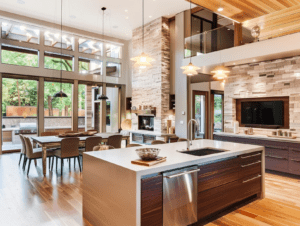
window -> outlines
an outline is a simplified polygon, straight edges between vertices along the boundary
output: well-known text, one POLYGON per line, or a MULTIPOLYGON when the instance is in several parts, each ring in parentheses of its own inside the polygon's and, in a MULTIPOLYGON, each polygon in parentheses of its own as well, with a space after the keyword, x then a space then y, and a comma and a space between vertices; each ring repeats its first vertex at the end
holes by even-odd
POLYGON ((106 55, 107 57, 116 58, 121 58, 121 46, 118 46, 110 44, 106 44, 106 55))
POLYGON ((79 52, 91 54, 97 55, 101 55, 102 57, 102 52, 103 46, 102 42, 95 41, 81 38, 79 40, 79 52))
POLYGON ((108 100, 106 102, 106 131, 109 132, 118 132, 119 126, 119 88, 113 87, 107 87, 106 91, 107 93, 108 100))
POLYGON ((61 84, 58 82, 44 82, 44 117, 45 131, 56 131, 63 134, 67 130, 71 130, 72 124, 72 91, 73 85, 70 83, 62 83, 62 89, 67 95, 67 97, 61 98, 53 98, 54 94, 60 91, 61 84))
POLYGON ((73 69, 73 56, 62 55, 54 53, 45 52, 45 59, 44 57, 45 68, 48 69, 61 70, 61 64, 62 66, 62 70, 68 71, 72 71, 73 69))
POLYGON ((79 72, 83 74, 91 74, 102 75, 102 61, 91 59, 89 59, 79 58, 79 72))
POLYGON ((24 42, 38 44, 39 44, 40 31, 39 29, 35 27, 17 23, 12 23, 7 21, 3 21, 2 24, 2 32, 1 37, 4 39, 17 40, 15 41, 24 42))
MULTIPOLYGON (((78 87, 78 128, 80 129, 84 129, 86 124, 85 114, 85 110, 86 94, 87 96, 86 91, 87 91, 86 89, 87 85, 83 84, 79 84, 78 87)), ((90 93, 89 95, 91 95, 90 93)))
POLYGON ((106 76, 117 77, 121 77, 121 64, 117 63, 109 62, 107 62, 106 71, 106 76))
POLYGON ((62 34, 62 38, 61 35, 61 31, 53 32, 46 31, 44 34, 44 38, 45 40, 44 44, 47 46, 49 46, 57 48, 69 50, 74 50, 74 37, 70 37, 72 36, 66 34, 62 34))
POLYGON ((2 45, 1 53, 2 59, 1 58, 3 64, 7 64, 23 66, 38 67, 38 52, 37 50, 33 50, 15 47, 13 46, 2 45))

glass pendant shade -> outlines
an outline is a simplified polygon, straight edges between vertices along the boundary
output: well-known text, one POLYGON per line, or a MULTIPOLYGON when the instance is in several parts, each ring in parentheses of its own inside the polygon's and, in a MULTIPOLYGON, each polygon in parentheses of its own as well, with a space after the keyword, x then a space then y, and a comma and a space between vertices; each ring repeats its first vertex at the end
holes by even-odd
POLYGON ((151 62, 155 61, 154 59, 148 56, 148 55, 143 52, 144 53, 140 53, 142 54, 136 57, 130 59, 133 61, 135 61, 134 67, 142 69, 144 69, 148 67, 152 67, 151 62))
POLYGON ((180 68, 184 70, 183 73, 184 74, 190 76, 196 75, 198 74, 197 70, 202 69, 196 66, 191 63, 190 63, 186 66, 184 66, 180 68))
POLYGON ((214 73, 213 78, 215 78, 219 80, 223 80, 229 76, 226 75, 230 73, 230 71, 227 67, 223 66, 218 66, 212 71, 211 72, 213 75, 214 73))
POLYGON ((53 96, 54 98, 59 97, 68 97, 66 93, 65 94, 62 90, 60 91, 53 95, 55 96, 53 96))

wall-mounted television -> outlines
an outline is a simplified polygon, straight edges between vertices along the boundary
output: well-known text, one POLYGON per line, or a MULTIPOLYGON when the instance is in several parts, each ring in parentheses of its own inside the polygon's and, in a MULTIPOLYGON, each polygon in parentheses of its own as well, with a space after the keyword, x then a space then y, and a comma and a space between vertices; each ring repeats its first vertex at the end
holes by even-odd
POLYGON ((284 101, 277 100, 279 101, 248 101, 250 102, 245 101, 241 102, 241 123, 247 126, 268 126, 274 128, 279 128, 284 126, 284 101))

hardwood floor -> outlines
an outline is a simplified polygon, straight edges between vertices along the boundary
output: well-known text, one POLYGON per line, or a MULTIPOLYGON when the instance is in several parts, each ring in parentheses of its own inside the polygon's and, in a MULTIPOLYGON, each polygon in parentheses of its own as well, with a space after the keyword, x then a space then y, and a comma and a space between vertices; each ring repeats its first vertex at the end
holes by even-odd
MULTIPOLYGON (((36 168, 33 163, 28 178, 25 172, 18 166, 19 154, 18 153, 0 155, 0 225, 7 226, 14 225, 12 226, 58 225, 82 225, 89 226, 90 224, 82 219, 82 177, 79 171, 78 164, 75 171, 72 163, 72 167, 70 172, 67 162, 65 164, 63 177, 56 173, 50 174, 44 179, 42 175, 41 160, 39 160, 36 168)), ((240 208, 206 225, 209 226, 223 226, 227 225, 238 226, 281 226, 286 225, 291 226, 300 225, 300 177, 288 177, 271 173, 267 173, 266 178, 266 199, 256 201, 240 208)))

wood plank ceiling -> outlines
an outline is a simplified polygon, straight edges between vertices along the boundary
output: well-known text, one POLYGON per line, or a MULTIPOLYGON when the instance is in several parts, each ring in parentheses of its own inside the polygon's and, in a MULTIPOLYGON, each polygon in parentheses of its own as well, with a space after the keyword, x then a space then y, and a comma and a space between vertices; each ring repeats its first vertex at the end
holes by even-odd
POLYGON ((212 0, 208 1, 198 0, 190 0, 195 4, 208 9, 219 14, 232 19, 244 24, 242 25, 250 29, 256 25, 259 25, 261 28, 261 34, 260 39, 266 39, 274 37, 288 34, 298 32, 300 31, 300 0, 220 0, 212 0), (222 12, 218 12, 218 8, 220 7, 220 3, 224 9, 222 12))

